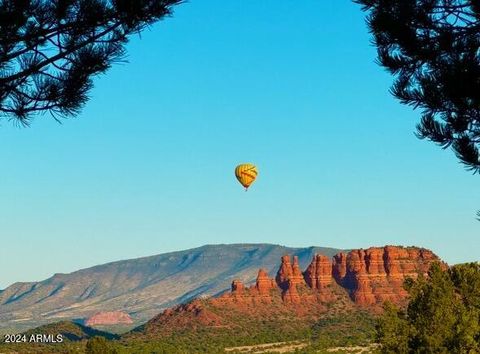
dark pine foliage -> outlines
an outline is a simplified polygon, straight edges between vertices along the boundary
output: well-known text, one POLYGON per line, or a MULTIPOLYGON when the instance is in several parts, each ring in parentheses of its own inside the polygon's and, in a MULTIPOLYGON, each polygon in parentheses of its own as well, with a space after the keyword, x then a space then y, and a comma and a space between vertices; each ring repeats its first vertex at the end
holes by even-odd
POLYGON ((358 3, 369 13, 367 21, 377 47, 379 63, 395 76, 395 82, 390 92, 403 103, 422 110, 422 118, 417 127, 417 137, 430 140, 445 148, 451 147, 459 159, 467 168, 475 173, 480 171, 480 0, 353 0, 358 3))
POLYGON ((130 34, 138 33, 147 26, 171 14, 173 5, 179 4, 182 0, 0 0, 0 118, 8 118, 27 126, 35 112, 50 112, 56 119, 76 114, 89 97, 87 95, 92 86, 92 77, 106 71, 113 62, 121 61, 124 54, 124 46, 130 34))

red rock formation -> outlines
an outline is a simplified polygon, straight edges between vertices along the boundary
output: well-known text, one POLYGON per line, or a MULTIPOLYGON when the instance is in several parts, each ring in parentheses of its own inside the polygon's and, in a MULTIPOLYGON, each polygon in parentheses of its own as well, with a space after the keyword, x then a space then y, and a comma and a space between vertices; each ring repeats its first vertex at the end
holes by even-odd
POLYGON ((392 246, 384 246, 384 256, 385 270, 387 274, 392 275, 404 273, 415 273, 419 271, 422 273, 426 273, 432 261, 439 261, 438 257, 429 250, 416 248, 412 247, 408 248, 403 248, 392 246))
POLYGON ((293 257, 293 265, 289 256, 283 256, 275 280, 270 278, 265 270, 260 269, 255 284, 247 288, 240 281, 236 280, 232 283, 232 291, 214 300, 220 303, 256 304, 260 302, 271 302, 275 296, 281 296, 283 302, 296 304, 310 302, 326 302, 335 301, 336 297, 332 287, 340 289, 336 284, 348 291, 350 298, 357 304, 362 306, 381 305, 386 299, 398 304, 404 303, 408 294, 403 288, 403 283, 406 277, 416 278, 418 273, 426 273, 433 261, 439 261, 438 257, 428 250, 413 247, 407 248, 401 247, 388 246, 384 247, 373 247, 365 250, 361 249, 335 255, 332 262, 328 257, 316 254, 303 274, 301 273, 297 257, 293 257))
POLYGON ((341 285, 346 275, 346 271, 347 267, 346 262, 346 254, 342 252, 334 256, 333 259, 332 274, 335 280, 341 285))
POLYGON ((291 280, 293 284, 305 284, 302 272, 299 266, 298 257, 299 256, 294 256, 293 258, 292 273, 291 280))
POLYGON ((351 293, 352 298, 356 303, 365 304, 372 304, 376 302, 371 286, 371 278, 368 273, 367 264, 365 257, 365 251, 361 250, 356 250, 348 253, 346 261, 347 271, 343 286, 347 288, 351 293))
MULTIPOLYGON (((145 331, 147 333, 154 332, 156 325, 165 328, 169 331, 180 328, 186 328, 191 329, 200 326, 203 328, 207 326, 217 327, 222 325, 222 321, 221 317, 214 313, 204 306, 201 300, 195 299, 188 303, 175 306, 175 307, 164 310, 162 313, 151 320, 146 324, 145 331)), ((223 306, 226 303, 220 302, 213 301, 219 299, 210 299, 209 301, 213 304, 219 304, 223 306)))
POLYGON ((332 265, 331 261, 329 257, 317 254, 313 257, 312 261, 304 273, 304 278, 306 283, 310 288, 315 289, 322 289, 331 284, 332 280, 332 265))
POLYGON ((275 289, 276 288, 276 284, 274 280, 274 279, 269 278, 268 274, 264 269, 260 269, 258 273, 256 281, 255 288, 259 294, 265 295, 269 295, 271 289, 275 289))
POLYGON ((366 267, 367 273, 373 275, 386 276, 383 255, 384 257, 384 250, 380 248, 371 248, 365 251, 365 258, 364 256, 366 267))
POLYGON ((286 255, 282 257, 280 267, 277 273, 276 280, 277 283, 280 288, 286 291, 290 287, 296 285, 301 285, 305 284, 303 276, 298 263, 298 257, 294 255, 293 262, 293 266, 290 262, 290 256, 286 255))
POLYGON ((85 325, 88 326, 111 325, 126 324, 132 324, 133 322, 129 315, 127 313, 119 311, 114 311, 112 312, 100 312, 92 316, 85 321, 85 325))
POLYGON ((231 285, 231 291, 230 293, 226 293, 218 299, 221 301, 226 302, 243 302, 245 297, 249 297, 249 289, 245 287, 245 286, 242 281, 238 280, 233 280, 232 284, 231 285))
POLYGON ((236 293, 241 294, 244 292, 245 288, 244 284, 239 280, 235 280, 232 282, 231 289, 232 293, 236 293))
POLYGON ((348 253, 348 255, 341 254, 334 256, 333 273, 336 282, 347 289, 355 302, 361 305, 370 305, 383 303, 386 299, 396 303, 401 303, 405 301, 408 294, 403 288, 403 282, 407 277, 416 278, 419 272, 425 275, 433 261, 439 261, 438 257, 428 250, 411 247, 407 248, 391 246, 381 248, 373 247, 366 250, 355 250, 348 253))
POLYGON ((291 279, 287 279, 287 289, 283 291, 282 296, 283 301, 284 301, 288 303, 300 303, 301 301, 302 300, 295 284, 291 279))
POLYGON ((271 301, 271 293, 272 289, 278 289, 275 280, 269 277, 267 272, 263 269, 260 269, 258 273, 256 281, 254 285, 247 287, 239 280, 233 280, 231 287, 231 292, 222 294, 221 296, 213 300, 220 303, 231 303, 233 302, 243 304, 253 304, 257 302, 271 301))

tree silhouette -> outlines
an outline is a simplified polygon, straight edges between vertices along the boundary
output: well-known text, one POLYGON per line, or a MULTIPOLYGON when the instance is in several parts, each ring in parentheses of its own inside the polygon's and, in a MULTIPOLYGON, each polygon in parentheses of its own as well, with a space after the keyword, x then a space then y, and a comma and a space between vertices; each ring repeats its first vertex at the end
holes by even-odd
POLYGON ((378 62, 396 77, 391 90, 392 94, 403 103, 422 110, 422 118, 417 127, 417 137, 424 139, 429 139, 444 148, 451 147, 459 159, 467 168, 475 173, 480 172, 480 2, 476 0, 353 0, 362 5, 363 10, 368 12, 367 22, 374 39, 378 52, 378 62))
POLYGON ((87 95, 92 86, 92 77, 106 71, 113 62, 121 61, 125 52, 124 47, 129 35, 140 32, 147 26, 171 14, 172 6, 181 3, 183 0, 0 0, 0 118, 8 118, 27 126, 35 112, 50 112, 55 118, 75 115, 88 99, 87 95))

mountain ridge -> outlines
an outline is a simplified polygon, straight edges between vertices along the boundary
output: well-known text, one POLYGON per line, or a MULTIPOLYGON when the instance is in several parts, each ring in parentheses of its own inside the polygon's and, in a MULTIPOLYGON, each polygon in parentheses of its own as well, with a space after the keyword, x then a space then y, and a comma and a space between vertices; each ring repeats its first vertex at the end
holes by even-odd
POLYGON ((312 246, 302 247, 293 247, 279 244, 269 243, 234 243, 230 244, 226 243, 221 243, 219 244, 207 244, 200 246, 183 250, 173 251, 152 255, 112 261, 82 268, 69 272, 55 272, 52 276, 36 281, 18 281, 11 284, 0 290, 0 294, 8 288, 15 285, 34 284, 46 281, 56 276, 62 276, 69 275, 86 270, 90 270, 99 267, 113 265, 127 261, 145 260, 151 258, 162 256, 173 255, 190 251, 202 250, 203 248, 229 246, 271 246, 280 247, 288 249, 308 250, 309 249, 329 249, 333 252, 343 251, 347 251, 350 249, 343 249, 331 247, 312 246))
POLYGON ((17 282, 0 291, 0 326, 11 326, 25 329, 45 323, 62 320, 86 318, 100 311, 127 311, 137 323, 148 320, 162 310, 196 297, 216 295, 229 288, 232 278, 239 278, 246 283, 254 282, 257 269, 264 266, 272 275, 275 271, 273 260, 284 254, 298 255, 302 266, 306 266, 313 254, 320 252, 331 257, 341 249, 315 247, 295 248, 279 245, 260 243, 206 245, 190 249, 125 260, 115 261, 80 269, 70 273, 56 273, 51 277, 38 282, 17 282))

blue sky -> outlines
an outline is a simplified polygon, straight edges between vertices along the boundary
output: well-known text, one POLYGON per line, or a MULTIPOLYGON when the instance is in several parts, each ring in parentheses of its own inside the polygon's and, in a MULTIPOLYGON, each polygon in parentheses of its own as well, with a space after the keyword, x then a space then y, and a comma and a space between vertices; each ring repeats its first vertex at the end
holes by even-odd
POLYGON ((216 243, 265 242, 296 246, 312 245, 351 248, 390 244, 415 245, 430 248, 450 263, 478 260, 480 223, 473 218, 480 205, 479 177, 465 171, 450 151, 443 151, 429 142, 417 140, 413 132, 420 113, 400 105, 387 91, 393 79, 374 62, 376 56, 359 7, 348 0, 312 1, 193 0, 178 7, 173 17, 151 27, 128 43, 128 64, 116 65, 105 75, 97 78, 88 103, 80 115, 59 125, 47 115, 38 117, 30 129, 19 128, 4 120, 0 127, 0 158, 2 165, 0 192, 0 289, 16 281, 42 280, 57 272, 67 272, 110 261, 144 256, 216 243), (260 176, 247 194, 235 180, 233 170, 237 163, 252 162, 258 166, 260 176))

